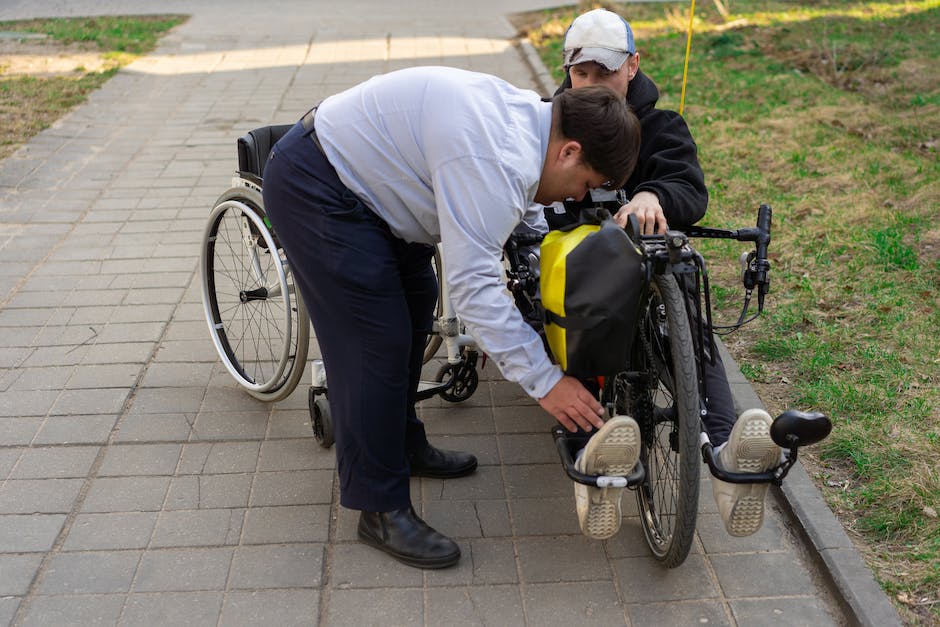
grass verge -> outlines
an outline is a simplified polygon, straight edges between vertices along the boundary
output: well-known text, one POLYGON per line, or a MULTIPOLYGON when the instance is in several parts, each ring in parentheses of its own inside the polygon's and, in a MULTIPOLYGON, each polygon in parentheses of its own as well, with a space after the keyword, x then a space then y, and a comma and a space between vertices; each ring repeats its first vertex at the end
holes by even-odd
MULTIPOLYGON (((774 206, 773 282, 767 315, 726 340, 771 411, 794 407, 825 411, 835 420, 834 434, 814 451, 810 466, 816 481, 908 623, 940 624, 940 339, 940 225, 940 161, 937 154, 940 129, 940 0, 870 2, 823 0, 806 5, 768 0, 718 1, 697 6, 684 114, 698 143, 712 199, 704 225, 734 228, 751 224, 761 201, 774 206)), ((624 15, 634 27, 643 70, 661 87, 660 107, 678 109, 690 3, 602 4, 624 15)), ((600 4, 584 3, 577 7, 530 14, 519 21, 559 82, 563 31, 577 13, 600 4)), ((739 247, 717 242, 702 242, 714 285, 735 286, 739 247)), ((720 319, 733 320, 741 294, 725 288, 718 297, 720 319)))
MULTIPOLYGON (((104 60, 99 69, 87 71, 81 65, 68 73, 49 75, 10 74, 0 65, 0 159, 11 154, 21 143, 46 128, 70 109, 84 100, 88 94, 101 86, 122 66, 153 49, 159 37, 167 31, 186 20, 186 16, 160 15, 127 17, 113 16, 78 18, 46 19, 0 22, 0 31, 44 34, 48 37, 42 41, 30 40, 30 52, 45 48, 49 55, 60 54, 65 46, 72 51, 93 52, 104 60)), ((15 47, 11 53, 18 53, 15 47)))

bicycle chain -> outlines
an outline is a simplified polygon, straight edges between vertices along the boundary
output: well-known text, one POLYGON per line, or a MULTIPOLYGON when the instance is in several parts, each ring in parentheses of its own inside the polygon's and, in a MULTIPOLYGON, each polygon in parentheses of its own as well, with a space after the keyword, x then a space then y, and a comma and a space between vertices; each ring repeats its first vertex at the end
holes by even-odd
POLYGON ((652 396, 655 392, 649 390, 652 383, 658 380, 658 376, 652 377, 651 369, 656 366, 649 338, 647 325, 643 324, 640 327, 640 337, 648 366, 642 370, 638 370, 638 377, 647 377, 651 378, 642 385, 631 385, 631 401, 636 414, 645 417, 639 422, 642 432, 643 442, 650 442, 655 434, 655 417, 652 396))

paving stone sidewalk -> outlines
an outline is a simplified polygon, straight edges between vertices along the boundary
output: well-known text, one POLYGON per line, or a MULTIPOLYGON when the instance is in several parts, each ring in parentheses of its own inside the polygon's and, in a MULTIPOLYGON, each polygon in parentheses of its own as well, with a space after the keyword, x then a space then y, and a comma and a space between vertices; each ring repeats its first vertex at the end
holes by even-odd
MULTIPOLYGON (((458 480, 413 480, 415 506, 431 524, 459 540, 465 556, 455 569, 428 573, 403 566, 355 541, 355 514, 338 507, 333 452, 319 447, 312 437, 304 384, 287 401, 264 405, 241 392, 218 362, 203 319, 197 264, 205 216, 236 168, 235 138, 252 127, 293 121, 313 103, 374 74, 412 65, 444 64, 497 74, 518 85, 539 88, 524 51, 514 45, 505 13, 544 6, 535 1, 421 2, 273 2, 168 0, 158 10, 191 14, 190 21, 166 37, 156 52, 123 70, 82 105, 0 165, 0 625, 121 624, 320 625, 840 625, 849 622, 801 534, 777 500, 771 501, 765 527, 752 538, 732 539, 724 533, 705 479, 697 537, 686 565, 665 571, 648 554, 630 497, 621 533, 605 543, 579 534, 570 484, 561 470, 549 433, 550 421, 541 409, 487 365, 478 392, 461 406, 430 400, 419 410, 436 444, 475 451, 482 465, 474 476, 458 480)), ((116 0, 12 0, 0 9, 0 18, 154 11, 153 4, 116 0)))

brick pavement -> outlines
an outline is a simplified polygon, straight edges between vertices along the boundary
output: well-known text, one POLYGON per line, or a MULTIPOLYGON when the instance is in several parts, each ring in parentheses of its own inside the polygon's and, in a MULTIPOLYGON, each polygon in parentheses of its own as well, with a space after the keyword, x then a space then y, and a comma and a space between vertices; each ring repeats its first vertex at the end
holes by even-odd
MULTIPOLYGON (((579 535, 570 484, 561 471, 542 411, 488 364, 477 394, 459 407, 429 400, 419 410, 435 443, 473 450, 482 464, 474 476, 456 481, 413 480, 415 505, 432 525, 457 538, 465 555, 456 569, 427 573, 403 566, 355 541, 355 514, 338 507, 333 454, 312 440, 304 385, 280 404, 261 404, 238 390, 215 357, 202 314, 197 263, 205 216, 235 169, 234 138, 253 126, 292 121, 318 99, 377 73, 415 64, 445 64, 497 74, 521 86, 537 86, 502 14, 541 3, 478 1, 471 19, 463 3, 318 3, 314 13, 307 3, 192 2, 169 0, 160 9, 194 15, 149 56, 122 71, 82 105, 0 165, 0 625, 117 624, 527 625, 840 624, 846 622, 789 518, 772 502, 764 529, 752 538, 732 539, 722 531, 708 483, 703 483, 698 537, 686 565, 667 572, 648 555, 629 495, 622 532, 603 543, 579 535)), ((29 0, 0 8, 0 18, 145 10, 132 2, 29 0)))

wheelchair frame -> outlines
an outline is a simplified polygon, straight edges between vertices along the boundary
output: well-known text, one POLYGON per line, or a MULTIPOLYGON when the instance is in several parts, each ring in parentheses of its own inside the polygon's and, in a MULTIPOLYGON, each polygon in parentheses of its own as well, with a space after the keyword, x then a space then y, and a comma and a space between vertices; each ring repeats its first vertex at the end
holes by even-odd
MULTIPOLYGON (((200 260, 204 309, 211 337, 225 367, 239 385, 254 397, 264 401, 280 401, 294 391, 305 370, 310 340, 310 322, 299 290, 293 280, 290 265, 264 212, 262 194, 262 173, 271 148, 293 125, 276 125, 255 129, 237 139, 238 167, 230 188, 215 203, 204 232, 200 260)), ((452 308, 438 250, 434 257, 440 297, 424 357, 425 364, 436 355, 441 345, 445 346, 446 363, 441 367, 433 381, 422 382, 418 392, 421 399, 438 395, 450 402, 460 402, 470 397, 478 387, 479 377, 476 367, 479 355, 472 338, 465 334, 452 308)), ((327 397, 326 375, 322 360, 314 359, 309 401, 315 436, 326 448, 332 444, 332 431, 327 397)))

